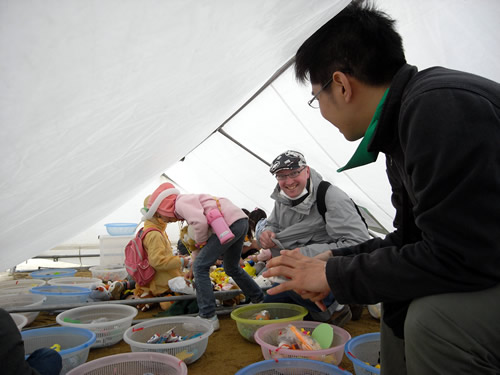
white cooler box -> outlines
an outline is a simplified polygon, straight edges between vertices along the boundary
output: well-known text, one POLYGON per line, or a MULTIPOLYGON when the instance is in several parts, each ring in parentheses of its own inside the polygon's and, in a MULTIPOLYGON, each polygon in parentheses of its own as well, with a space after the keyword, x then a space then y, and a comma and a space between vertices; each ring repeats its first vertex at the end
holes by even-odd
POLYGON ((99 235, 100 249, 100 266, 117 265, 123 265, 125 257, 124 250, 129 241, 135 237, 135 235, 119 236, 103 235, 99 235))

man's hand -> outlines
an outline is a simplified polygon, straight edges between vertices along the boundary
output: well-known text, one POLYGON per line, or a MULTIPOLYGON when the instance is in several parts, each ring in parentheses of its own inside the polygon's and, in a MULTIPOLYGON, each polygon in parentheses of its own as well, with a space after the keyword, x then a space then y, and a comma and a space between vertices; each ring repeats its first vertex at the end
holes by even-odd
POLYGON ((290 280, 266 291, 268 294, 273 295, 289 290, 293 290, 304 298, 309 299, 315 302, 320 301, 327 296, 330 291, 325 272, 326 261, 320 259, 308 257, 301 254, 298 248, 293 250, 283 250, 280 252, 281 256, 269 260, 266 265, 267 269, 263 274, 264 277, 279 276, 283 276, 290 280))
POLYGON ((258 240, 262 247, 262 248, 269 249, 275 247, 275 245, 273 241, 272 242, 272 238, 275 238, 276 234, 270 230, 266 230, 261 233, 261 234, 258 240))

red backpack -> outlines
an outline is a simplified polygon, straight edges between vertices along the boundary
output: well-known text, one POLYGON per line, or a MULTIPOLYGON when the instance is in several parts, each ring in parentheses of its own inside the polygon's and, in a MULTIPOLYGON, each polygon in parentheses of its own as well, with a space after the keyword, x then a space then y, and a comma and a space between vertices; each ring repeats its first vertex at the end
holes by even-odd
POLYGON ((154 278, 155 270, 149 263, 147 253, 143 246, 143 240, 146 234, 152 231, 160 231, 155 228, 148 228, 145 230, 141 228, 134 239, 130 240, 125 249, 125 266, 128 273, 136 282, 140 286, 145 286, 154 278))

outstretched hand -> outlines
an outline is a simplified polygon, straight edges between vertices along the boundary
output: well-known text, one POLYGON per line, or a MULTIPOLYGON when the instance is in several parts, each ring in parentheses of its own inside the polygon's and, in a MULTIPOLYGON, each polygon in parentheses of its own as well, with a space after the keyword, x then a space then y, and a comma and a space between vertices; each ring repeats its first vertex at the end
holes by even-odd
POLYGON ((266 265, 267 271, 263 272, 263 277, 282 276, 290 280, 284 282, 279 285, 268 290, 267 293, 273 295, 289 290, 293 290, 304 298, 309 299, 315 302, 320 301, 328 295, 330 291, 326 276, 326 261, 321 259, 308 257, 300 253, 299 248, 292 250, 283 250, 280 252, 281 256, 270 259, 266 265))
POLYGON ((184 273, 184 278, 188 286, 192 285, 194 288, 193 275, 193 271, 194 270, 190 269, 188 271, 184 273))

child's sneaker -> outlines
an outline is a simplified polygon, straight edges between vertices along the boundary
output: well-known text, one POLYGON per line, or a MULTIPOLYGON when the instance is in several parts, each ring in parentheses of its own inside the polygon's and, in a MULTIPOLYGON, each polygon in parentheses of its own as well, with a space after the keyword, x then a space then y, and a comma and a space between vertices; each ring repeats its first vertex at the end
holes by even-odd
POLYGON ((197 316, 197 318, 202 319, 206 321, 211 323, 213 328, 213 330, 214 332, 219 330, 220 328, 219 320, 218 319, 217 315, 212 316, 214 317, 208 318, 204 318, 200 316, 197 316))

